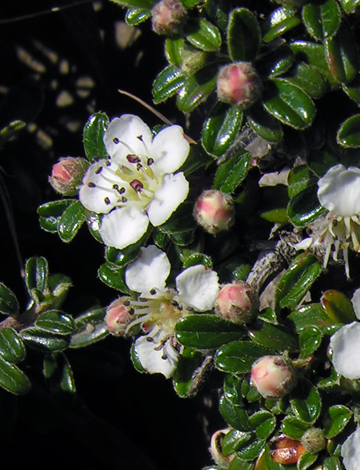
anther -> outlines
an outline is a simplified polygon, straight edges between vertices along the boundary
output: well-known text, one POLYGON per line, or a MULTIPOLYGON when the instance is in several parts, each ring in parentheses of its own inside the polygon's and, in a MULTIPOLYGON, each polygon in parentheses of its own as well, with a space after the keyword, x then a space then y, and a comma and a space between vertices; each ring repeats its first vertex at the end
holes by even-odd
POLYGON ((185 310, 189 311, 193 311, 195 310, 191 307, 189 306, 185 308, 187 309, 185 310))
POLYGON ((129 200, 125 197, 122 197, 121 202, 123 203, 125 203, 129 200))
POLYGON ((127 307, 128 306, 130 306, 130 301, 127 300, 123 302, 123 305, 127 307))
POLYGON ((148 342, 152 342, 155 340, 151 337, 147 336, 146 339, 148 342))
POLYGON ((92 182, 89 182, 88 185, 88 187, 93 188, 97 187, 96 186, 96 184, 92 182))
POLYGON ((119 190, 119 188, 118 184, 113 184, 112 188, 117 191, 119 190))
POLYGON ((108 160, 107 159, 106 164, 107 167, 111 166, 111 164, 110 160, 108 160))
POLYGON ((135 192, 139 192, 143 189, 143 185, 140 181, 135 179, 136 180, 133 180, 130 184, 130 185, 134 190, 135 192))
POLYGON ((141 141, 142 143, 143 139, 143 137, 144 136, 141 135, 137 136, 137 139, 141 141))
POLYGON ((104 167, 99 166, 101 167, 97 168, 97 171, 96 169, 95 174, 100 174, 102 172, 103 168, 104 167))
POLYGON ((155 289, 151 289, 150 292, 151 295, 155 295, 157 293, 155 289))
POLYGON ((124 194, 125 192, 125 188, 123 187, 121 188, 120 188, 118 192, 121 194, 124 194))
POLYGON ((147 163, 148 166, 150 166, 154 163, 154 159, 152 158, 148 158, 147 163))
POLYGON ((180 306, 179 305, 177 301, 173 300, 171 301, 171 305, 172 305, 176 307, 180 306))
POLYGON ((137 170, 138 172, 142 167, 141 163, 137 163, 137 168, 136 166, 137 170))
POLYGON ((105 204, 108 205, 112 202, 110 200, 109 197, 105 197, 104 200, 105 204))
POLYGON ((137 155, 133 154, 128 154, 126 158, 129 162, 130 163, 140 163, 141 161, 141 160, 137 155))
POLYGON ((119 139, 115 137, 113 140, 114 143, 117 144, 119 143, 119 139))
POLYGON ((168 356, 165 354, 164 353, 161 357, 161 359, 166 360, 168 359, 168 356))

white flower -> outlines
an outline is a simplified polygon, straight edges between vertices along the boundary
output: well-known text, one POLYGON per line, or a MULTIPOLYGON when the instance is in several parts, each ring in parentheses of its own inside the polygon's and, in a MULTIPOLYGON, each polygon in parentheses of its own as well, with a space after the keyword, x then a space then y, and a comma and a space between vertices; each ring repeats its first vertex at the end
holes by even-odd
POLYGON ((143 249, 140 257, 127 267, 125 275, 126 283, 131 290, 141 293, 138 300, 130 302, 130 306, 134 311, 134 320, 127 326, 127 334, 131 331, 135 325, 140 324, 144 335, 139 337, 135 342, 135 349, 141 364, 148 373, 161 373, 167 378, 171 377, 175 371, 181 350, 181 346, 177 344, 174 335, 176 322, 194 311, 202 312, 212 309, 219 291, 218 276, 214 271, 201 265, 189 267, 176 277, 176 290, 166 287, 166 280, 170 272, 171 266, 166 254, 153 245, 143 249))
POLYGON ((326 267, 331 253, 332 247, 334 247, 333 256, 334 261, 338 261, 338 253, 341 248, 345 264, 346 277, 350 278, 349 264, 348 259, 348 247, 359 253, 360 249, 359 239, 360 233, 360 169, 356 167, 349 167, 347 170, 343 165, 339 164, 329 169, 325 175, 318 182, 318 190, 317 195, 321 205, 329 211, 326 216, 320 218, 313 224, 309 227, 312 231, 310 239, 306 239, 299 243, 296 247, 298 249, 308 248, 310 246, 324 248, 324 267, 326 267))
POLYGON ((132 115, 125 115, 112 120, 104 136, 104 142, 110 158, 101 160, 91 165, 85 175, 79 194, 80 201, 87 209, 96 213, 104 214, 100 229, 101 237, 106 245, 121 249, 139 240, 146 231, 150 220, 152 225, 158 226, 164 223, 181 203, 186 199, 189 189, 189 185, 182 172, 174 174, 186 160, 189 152, 189 145, 180 126, 174 125, 163 129, 153 139, 150 129, 139 117, 132 115))
POLYGON ((342 446, 341 451, 341 455, 343 459, 344 467, 345 465, 346 470, 358 470, 360 467, 360 428, 356 428, 358 429, 348 437, 342 446))

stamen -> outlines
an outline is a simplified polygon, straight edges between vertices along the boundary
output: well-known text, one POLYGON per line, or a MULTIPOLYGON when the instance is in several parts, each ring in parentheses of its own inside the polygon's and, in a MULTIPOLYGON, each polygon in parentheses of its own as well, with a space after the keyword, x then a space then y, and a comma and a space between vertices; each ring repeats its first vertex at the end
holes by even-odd
POLYGON ((139 172, 141 168, 142 168, 144 167, 140 164, 142 163, 137 163, 137 167, 136 167, 139 172))
POLYGON ((112 186, 114 190, 118 191, 119 189, 119 188, 118 184, 113 184, 113 186, 112 186))
POLYGON ((118 194, 124 194, 126 190, 125 189, 123 186, 122 188, 120 188, 118 192, 120 193, 118 194))
POLYGON ((103 168, 103 167, 100 166, 95 172, 95 174, 100 174, 102 172, 103 168))
POLYGON ((123 302, 123 305, 126 306, 130 306, 130 301, 127 300, 123 302))
POLYGON ((141 161, 141 160, 137 155, 133 154, 128 154, 126 158, 129 162, 130 163, 140 163, 141 161))
POLYGON ((154 159, 152 158, 148 158, 147 163, 148 166, 150 166, 154 163, 154 159))
POLYGON ((143 188, 143 184, 138 180, 136 179, 131 182, 130 181, 130 185, 134 190, 136 192, 140 192, 143 188))
POLYGON ((146 341, 151 342, 155 341, 154 340, 151 336, 147 336, 146 339, 146 341))
POLYGON ((92 182, 89 182, 88 185, 88 187, 93 188, 97 187, 96 186, 96 184, 92 182))
POLYGON ((106 162, 106 166, 109 167, 111 166, 111 164, 110 160, 107 160, 106 162))
POLYGON ((123 203, 125 203, 129 200, 127 198, 123 196, 121 199, 122 204, 123 203))
POLYGON ((155 289, 151 289, 150 292, 151 295, 156 295, 156 293, 157 293, 155 289))
POLYGON ((105 197, 104 200, 105 204, 108 205, 112 202, 110 200, 109 197, 105 197))
POLYGON ((119 142, 120 142, 118 138, 115 137, 113 140, 113 141, 115 144, 119 144, 119 142))

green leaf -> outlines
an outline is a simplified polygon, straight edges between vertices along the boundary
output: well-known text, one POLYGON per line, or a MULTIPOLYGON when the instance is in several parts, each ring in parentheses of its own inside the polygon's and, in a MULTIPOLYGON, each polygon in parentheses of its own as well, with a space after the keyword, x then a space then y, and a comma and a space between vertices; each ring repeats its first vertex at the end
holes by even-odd
POLYGON ((46 332, 39 329, 35 327, 31 327, 22 330, 20 334, 22 339, 26 344, 34 349, 44 352, 48 353, 61 351, 67 348, 69 344, 70 338, 46 332))
POLYGON ((228 424, 232 427, 240 431, 250 431, 251 429, 248 420, 248 416, 245 409, 229 400, 224 394, 220 399, 219 404, 219 410, 221 415, 228 424))
POLYGON ((305 227, 309 225, 322 215, 326 211, 321 205, 317 197, 317 192, 318 188, 317 185, 312 185, 307 188, 296 195, 289 203, 287 211, 288 216, 291 221, 295 226, 300 227, 305 227))
MULTIPOLYGON (((241 459, 240 457, 236 456, 235 457, 231 462, 229 469, 230 470, 252 470, 254 469, 254 465, 252 462, 248 462, 241 459)), ((257 469, 260 470, 262 469, 257 469)))
POLYGON ((60 237, 63 242, 69 243, 76 235, 79 230, 86 219, 86 210, 84 206, 79 202, 81 201, 76 201, 68 207, 66 209, 63 213, 58 222, 58 232, 60 237))
POLYGON ((251 155, 245 151, 241 151, 238 153, 228 161, 220 166, 217 171, 215 176, 214 183, 214 189, 220 190, 224 193, 231 193, 243 182, 247 175, 249 170, 252 159, 251 155))
POLYGON ((309 326, 318 327, 323 335, 332 335, 339 329, 339 325, 334 323, 326 314, 320 304, 310 304, 299 308, 290 314, 287 319, 290 324, 295 330, 297 333, 301 333, 303 330, 309 326))
POLYGON ((310 186, 316 185, 317 181, 316 177, 311 173, 307 165, 303 164, 303 165, 296 166, 292 168, 288 176, 288 194, 290 199, 292 199, 298 194, 299 194, 310 186))
POLYGON ((337 142, 342 146, 348 148, 360 148, 360 113, 349 118, 341 124, 337 134, 337 142))
POLYGON ((333 456, 331 457, 325 458, 325 460, 323 462, 323 470, 342 470, 343 468, 343 467, 340 462, 338 457, 333 456))
POLYGON ((215 157, 219 157, 225 154, 235 143, 240 131, 243 118, 243 112, 236 106, 230 106, 224 103, 218 102, 212 110, 209 116, 204 123, 202 131, 202 144, 207 153, 215 157))
POLYGON ((316 387, 306 380, 301 380, 298 384, 294 390, 290 394, 290 404, 293 411, 296 416, 305 422, 313 424, 319 416, 321 412, 321 400, 320 395, 316 387))
POLYGON ((224 372, 239 374, 250 373, 253 362, 260 357, 267 355, 271 355, 275 354, 275 351, 247 341, 236 341, 223 346, 217 351, 215 359, 215 364, 218 369, 224 372))
POLYGON ((320 301, 323 308, 326 314, 336 323, 350 323, 357 320, 352 302, 345 296, 342 292, 331 289, 324 292, 322 296, 320 301))
POLYGON ((287 7, 281 7, 273 12, 265 21, 262 26, 263 34, 263 41, 267 43, 272 41, 276 38, 289 31, 301 23, 301 19, 297 14, 297 10, 287 7))
POLYGON ((202 265, 208 268, 212 269, 213 267, 212 259, 208 256, 201 253, 191 253, 185 258, 184 256, 183 264, 183 268, 186 269, 189 267, 198 265, 202 265))
POLYGON ((359 105, 360 105, 360 74, 359 74, 355 77, 356 78, 350 82, 352 83, 346 84, 348 85, 342 84, 342 88, 345 93, 354 101, 359 105))
POLYGON ((29 380, 25 374, 15 365, 8 362, 0 356, 0 386, 9 392, 18 395, 23 395, 29 392, 31 388, 31 384, 29 380))
POLYGON ((264 219, 274 223, 281 224, 287 224, 288 222, 286 206, 288 201, 287 186, 282 184, 278 184, 274 186, 264 186, 260 188, 260 192, 262 200, 262 203, 259 211, 259 215, 264 219))
POLYGON ((200 352, 187 348, 186 347, 180 357, 175 373, 173 377, 173 385, 176 392, 179 396, 183 398, 187 398, 191 394, 194 378, 193 380, 193 375, 196 369, 201 366, 204 356, 200 352))
POLYGON ((269 80, 266 84, 263 96, 264 106, 267 111, 282 123, 299 130, 305 129, 306 127, 310 126, 315 116, 316 108, 310 97, 300 88, 283 79, 275 79, 269 80))
POLYGON ((0 281, 0 313, 6 315, 15 315, 20 312, 19 311, 19 303, 14 293, 2 283, 0 281))
POLYGON ((341 6, 347 15, 355 13, 356 9, 358 8, 360 4, 360 0, 340 0, 340 2, 341 6))
POLYGON ((192 315, 182 319, 176 324, 176 339, 185 346, 198 349, 213 349, 237 339, 243 338, 245 334, 244 329, 233 323, 224 320, 214 315, 198 314, 196 315, 192 315))
POLYGON ((191 18, 186 22, 185 31, 185 36, 188 41, 195 47, 206 52, 214 52, 220 49, 221 43, 221 36, 220 32, 218 28, 208 21, 202 18, 191 18))
POLYGON ((32 257, 26 262, 25 271, 25 275, 26 285, 29 291, 29 292, 34 289, 43 293, 48 287, 48 264, 46 259, 42 257, 32 257))
POLYGON ((266 443, 266 440, 258 439, 254 439, 252 442, 248 443, 243 447, 237 451, 237 455, 240 459, 247 460, 251 461, 258 457, 261 452, 265 447, 266 443))
POLYGON ((93 162, 97 159, 107 158, 108 155, 106 149, 103 139, 109 122, 107 115, 103 113, 94 113, 89 119, 85 125, 83 132, 83 141, 84 145, 85 153, 89 161, 93 162))
POLYGON ((188 216, 192 212, 193 206, 191 202, 185 202, 180 205, 167 221, 159 227, 160 230, 168 235, 182 233, 191 231, 195 229, 196 225, 194 218, 188 216))
POLYGON ((69 347, 74 349, 88 346, 104 339, 109 333, 104 320, 106 309, 100 308, 84 313, 75 319, 76 332, 72 335, 69 347))
POLYGON ((24 360, 26 356, 26 349, 24 344, 18 333, 14 329, 6 327, 0 330, 0 354, 3 359, 8 362, 15 364, 24 360))
POLYGON ((299 349, 298 339, 288 328, 281 325, 274 325, 264 322, 258 322, 255 327, 250 326, 248 333, 252 341, 261 346, 278 351, 284 351, 297 352, 299 349))
POLYGON ((263 102, 259 99, 246 113, 248 122, 257 135, 267 141, 272 142, 276 142, 280 141, 283 136, 283 132, 281 123, 265 110, 263 102))
POLYGON ((334 0, 327 0, 320 3, 309 3, 305 5, 302 11, 303 20, 309 34, 318 41, 321 41, 326 38, 331 38, 337 31, 341 23, 341 14, 339 4, 334 0))
POLYGON ((58 225, 60 219, 65 210, 70 206, 78 200, 72 199, 62 199, 64 200, 55 201, 44 204, 39 207, 37 211, 40 217, 40 222, 41 228, 45 230, 52 233, 57 233, 58 225))
POLYGON ((322 265, 315 256, 304 253, 299 255, 293 260, 288 269, 281 278, 276 289, 275 300, 278 308, 285 308, 294 309, 305 295, 322 271, 322 265))
POLYGON ((281 431, 287 436, 291 439, 300 440, 305 431, 311 427, 311 424, 307 423, 296 417, 290 416, 286 416, 283 421, 281 431))
POLYGON ((290 77, 286 78, 288 82, 294 84, 300 88, 308 95, 312 98, 317 99, 321 98, 327 92, 328 88, 328 84, 325 77, 321 73, 320 71, 313 66, 305 63, 306 62, 300 62, 292 69, 290 77))
POLYGON ((26 123, 20 120, 16 120, 11 122, 3 128, 1 129, 0 134, 0 148, 15 135, 19 132, 26 127, 26 123))
POLYGON ((306 470, 310 467, 311 467, 313 463, 317 460, 318 456, 318 454, 317 453, 313 454, 308 452, 305 452, 305 453, 301 455, 297 463, 297 469, 300 470, 306 470))
POLYGON ((132 26, 136 26, 142 23, 151 17, 151 12, 149 9, 145 8, 138 7, 134 7, 129 9, 128 9, 125 16, 125 20, 128 25, 132 26))
POLYGON ((106 262, 110 265, 115 269, 119 267, 124 267, 139 257, 141 247, 146 245, 147 240, 151 234, 152 230, 151 226, 149 225, 148 229, 138 242, 132 244, 125 248, 121 250, 111 247, 105 247, 105 256, 106 262))
POLYGON ((69 315, 65 314, 58 310, 50 310, 43 313, 39 316, 35 322, 35 326, 45 332, 61 335, 67 335, 72 333, 75 328, 75 324, 73 318, 69 315))
POLYGON ((286 72, 293 65, 295 58, 294 54, 290 48, 287 44, 283 44, 278 47, 268 52, 261 57, 257 62, 257 69, 261 75, 265 75, 273 78, 286 72))
POLYGON ((301 353, 299 358, 306 358, 312 355, 319 347, 321 345, 322 337, 323 336, 319 328, 315 326, 306 326, 301 332, 299 336, 299 341, 301 353))
POLYGON ((244 61, 248 62, 255 59, 261 47, 261 30, 255 15, 247 9, 243 8, 239 8, 234 10, 230 13, 227 31, 227 39, 228 49, 230 57, 233 62, 244 61))
POLYGON ((333 438, 342 432, 350 420, 352 416, 352 411, 344 405, 334 405, 329 408, 325 413, 324 418, 324 430, 326 439, 331 439, 333 438))
POLYGON ((272 433, 275 429, 276 425, 276 419, 274 415, 268 411, 264 410, 260 410, 249 417, 249 423, 252 428, 255 432, 257 437, 260 439, 267 439, 272 433))
POLYGON ((124 267, 119 268, 115 268, 107 263, 101 265, 98 271, 98 276, 100 280, 110 287, 121 292, 126 294, 130 292, 125 282, 125 271, 124 267))
POLYGON ((130 354, 131 360, 135 369, 138 371, 136 372, 142 373, 146 372, 146 369, 144 369, 141 363, 139 358, 138 353, 135 347, 135 343, 133 343, 130 350, 130 354))
POLYGON ((218 67, 216 64, 210 64, 190 76, 185 78, 184 83, 177 96, 177 105, 180 111, 186 113, 190 113, 206 99, 215 88, 216 86, 218 67))
POLYGON ((182 57, 184 46, 184 38, 166 38, 165 43, 165 54, 168 61, 171 65, 176 67, 180 67, 182 62, 182 57))
POLYGON ((185 78, 175 66, 171 65, 163 70, 156 78, 152 86, 152 92, 154 104, 158 104, 166 100, 177 93, 184 84, 185 78))
POLYGON ((244 432, 234 429, 226 433, 223 439, 222 444, 222 452, 225 456, 234 454, 236 452, 244 446, 250 441, 251 443, 254 439, 252 433, 248 432, 244 432))
POLYGON ((138 7, 142 8, 151 9, 152 7, 156 2, 156 0, 110 0, 113 2, 123 7, 130 7, 130 8, 134 7, 138 7))
POLYGON ((60 353, 56 354, 49 354, 45 355, 44 360, 44 375, 48 382, 53 393, 60 394, 58 393, 65 394, 66 399, 70 398, 68 394, 76 394, 76 388, 73 373, 69 362, 65 355, 60 353))

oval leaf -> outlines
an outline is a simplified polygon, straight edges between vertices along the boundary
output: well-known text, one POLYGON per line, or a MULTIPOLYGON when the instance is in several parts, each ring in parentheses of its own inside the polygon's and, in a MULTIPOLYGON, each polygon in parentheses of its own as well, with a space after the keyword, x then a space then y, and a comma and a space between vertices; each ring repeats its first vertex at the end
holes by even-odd
POLYGON ((298 227, 305 227, 309 225, 327 211, 321 206, 317 196, 318 185, 312 185, 307 188, 295 196, 293 198, 289 203, 287 210, 287 214, 289 218, 294 225, 298 227))
POLYGON ((332 439, 343 431, 345 427, 350 420, 352 416, 352 411, 344 405, 336 405, 330 407, 326 412, 324 418, 324 430, 326 439, 332 439))
POLYGON ((206 52, 215 52, 220 48, 221 44, 221 37, 220 32, 217 27, 208 21, 202 18, 193 18, 187 21, 185 31, 185 37, 191 44, 197 48, 206 52))
POLYGON ((35 323, 36 327, 46 332, 62 335, 66 335, 70 334, 74 331, 75 327, 75 323, 73 319, 70 315, 65 314, 58 310, 49 310, 38 317, 35 323))
POLYGON ((28 345, 34 349, 44 352, 56 352, 61 351, 67 348, 69 344, 70 339, 65 337, 61 336, 54 335, 34 327, 22 329, 21 334, 22 340, 28 345))
POLYGON ((19 311, 19 303, 14 293, 2 283, 0 283, 0 313, 6 315, 15 315, 20 312, 19 311))
POLYGON ((0 386, 9 392, 17 395, 21 395, 25 394, 30 391, 31 387, 31 383, 27 377, 17 366, 6 361, 0 356, 0 386))
POLYGON ((0 354, 4 360, 9 362, 15 364, 24 360, 26 355, 26 349, 24 344, 22 340, 18 334, 14 329, 6 327, 0 330, 0 354))
POLYGON ((260 357, 267 355, 271 355, 275 354, 275 351, 247 341, 237 341, 223 346, 217 351, 215 359, 215 364, 218 369, 224 372, 239 374, 250 373, 253 362, 260 357))
POLYGON ((292 29, 302 22, 297 13, 296 9, 286 7, 281 7, 273 12, 269 17, 262 25, 263 35, 263 41, 267 43, 271 41, 292 29))
POLYGON ((83 314, 75 319, 76 331, 72 336, 69 347, 74 349, 88 346, 104 339, 109 333, 104 320, 106 309, 101 308, 83 314))
POLYGON ((303 20, 309 34, 318 41, 322 41, 323 39, 332 37, 337 31, 341 23, 341 16, 339 4, 334 0, 327 0, 320 3, 309 3, 305 5, 302 11, 303 20))
POLYGON ((108 117, 103 113, 94 113, 89 119, 85 125, 83 133, 83 141, 84 145, 85 153, 87 157, 90 162, 94 162, 96 159, 107 158, 107 153, 103 138, 109 122, 108 117))
POLYGON ((250 168, 251 163, 252 159, 251 155, 246 152, 242 151, 228 161, 220 166, 216 173, 214 181, 214 189, 220 190, 224 193, 231 193, 243 182, 247 175, 250 168))
POLYGON ((230 13, 227 31, 227 37, 228 49, 230 57, 233 62, 242 61, 251 61, 255 59, 261 47, 261 30, 255 15, 247 9, 243 8, 239 8, 234 10, 230 13))
POLYGON ((177 93, 179 89, 183 86, 184 82, 184 78, 176 67, 172 65, 170 65, 163 70, 156 78, 153 84, 152 88, 152 92, 154 104, 158 104, 166 100, 177 93))
POLYGON ((342 146, 348 148, 356 148, 360 147, 360 113, 351 117, 341 124, 337 134, 337 142, 342 146))
POLYGON ((62 215, 59 220, 58 225, 58 232, 61 240, 67 243, 71 241, 76 235, 79 230, 86 219, 86 210, 84 206, 79 202, 81 201, 76 201, 67 208, 62 215))
POLYGON ((292 409, 295 415, 302 420, 307 423, 314 423, 319 416, 321 411, 321 400, 320 395, 316 387, 306 380, 302 380, 296 387, 294 391, 289 395, 291 396, 290 403, 292 409))
POLYGON ((58 223, 62 215, 66 209, 77 200, 71 199, 62 199, 64 200, 55 201, 44 204, 39 207, 37 211, 40 217, 40 224, 42 229, 49 232, 53 233, 57 233, 58 223))
POLYGON ((283 131, 281 123, 270 114, 266 110, 261 100, 258 100, 247 112, 247 120, 251 127, 256 133, 260 137, 265 140, 271 142, 278 142, 283 136, 283 131))
POLYGON ((302 358, 306 358, 310 356, 318 349, 321 344, 322 338, 323 336, 319 328, 312 326, 306 326, 300 334, 299 339, 301 353, 300 356, 302 358))

